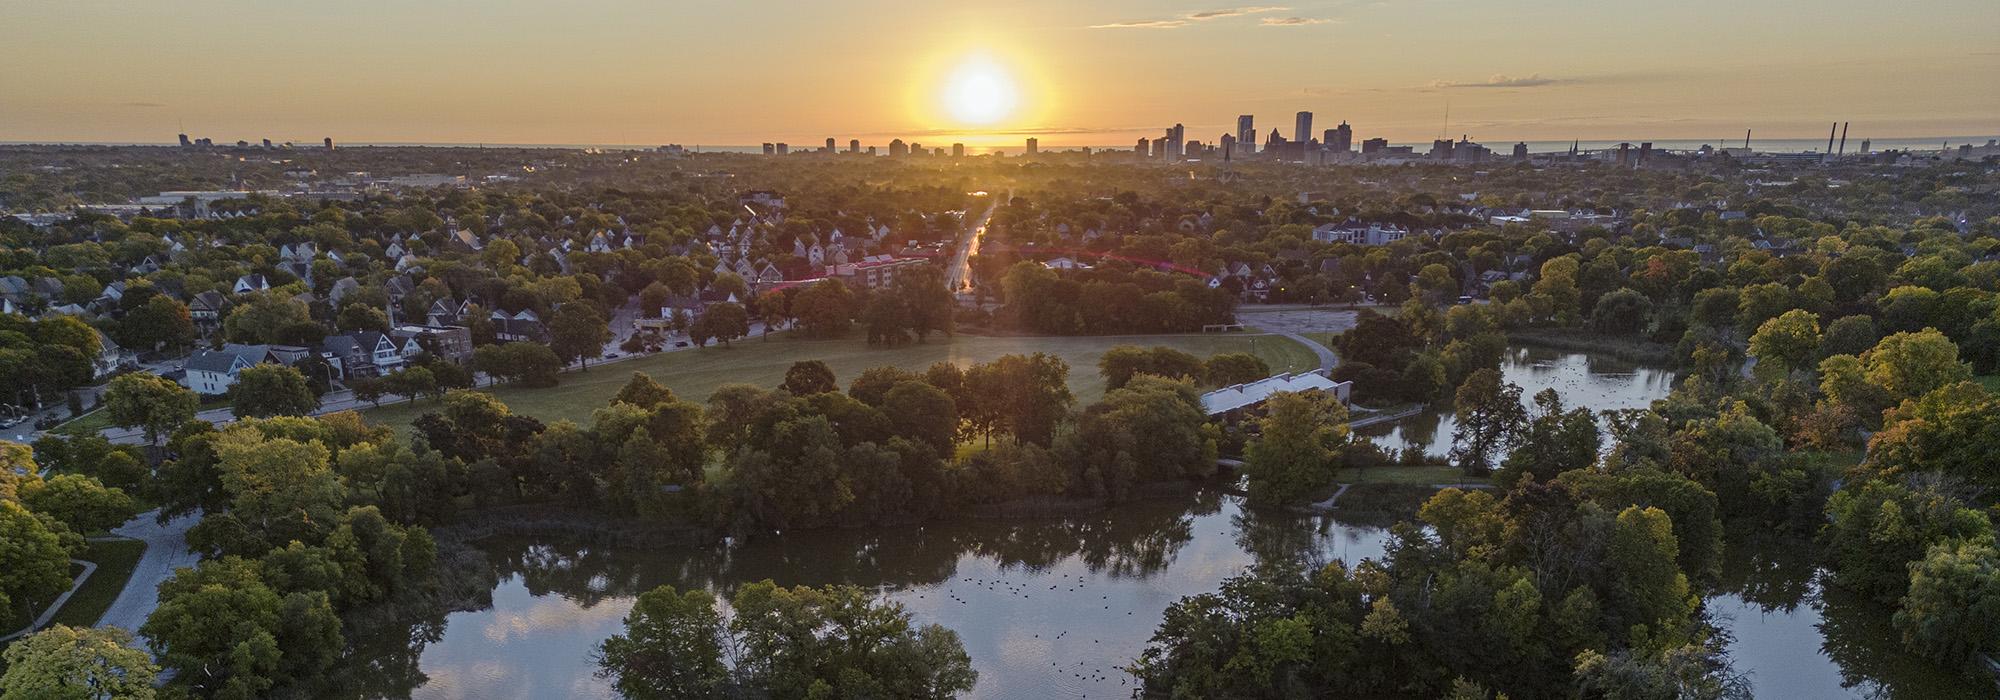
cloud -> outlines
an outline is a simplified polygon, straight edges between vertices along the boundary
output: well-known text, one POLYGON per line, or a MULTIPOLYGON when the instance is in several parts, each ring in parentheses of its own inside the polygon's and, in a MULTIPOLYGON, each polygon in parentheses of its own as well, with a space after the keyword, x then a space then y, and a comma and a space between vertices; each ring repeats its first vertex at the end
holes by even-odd
POLYGON ((1200 11, 1180 15, 1174 18, 1130 20, 1094 25, 1089 26, 1093 29, 1129 29, 1133 28, 1156 29, 1172 29, 1188 26, 1194 23, 1233 17, 1286 11, 1291 8, 1279 6, 1242 6, 1200 11))
POLYGON ((1263 26, 1303 26, 1329 23, 1334 20, 1322 18, 1308 18, 1295 16, 1282 18, 1272 17, 1263 18, 1259 23, 1263 26))
POLYGON ((1511 77, 1504 75, 1495 75, 1485 81, 1473 82, 1463 82, 1440 80, 1431 82, 1430 87, 1437 88, 1524 88, 1549 86, 1576 82, 1572 79, 1544 77, 1539 74, 1533 74, 1525 77, 1511 77))

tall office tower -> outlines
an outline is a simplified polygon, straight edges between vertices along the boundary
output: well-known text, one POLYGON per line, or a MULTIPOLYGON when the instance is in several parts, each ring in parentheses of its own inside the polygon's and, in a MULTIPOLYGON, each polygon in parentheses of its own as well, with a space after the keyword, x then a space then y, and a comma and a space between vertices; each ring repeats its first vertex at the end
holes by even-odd
POLYGON ((1148 139, 1141 137, 1136 142, 1134 151, 1137 156, 1143 158, 1148 157, 1151 143, 1148 139))
POLYGON ((951 147, 951 154, 953 158, 963 158, 965 154, 965 146, 961 143, 954 143, 951 147))
POLYGON ((1378 137, 1369 139, 1363 141, 1361 152, 1365 155, 1371 154, 1385 150, 1388 145, 1387 139, 1378 137))
POLYGON ((1620 166, 1624 166, 1628 164, 1630 158, 1631 144, 1629 143, 1620 143, 1617 149, 1616 164, 1620 166))
POLYGON ((1449 139, 1439 139, 1434 141, 1430 156, 1433 160, 1444 161, 1450 161, 1453 157, 1455 142, 1449 139))
POLYGON ((1175 127, 1165 128, 1163 137, 1156 142, 1157 156, 1169 161, 1176 161, 1181 159, 1185 153, 1184 142, 1184 126, 1176 123, 1175 127))
POLYGON ((1263 146, 1263 150, 1268 151, 1279 147, 1286 142, 1284 138, 1277 128, 1273 128, 1266 140, 1263 146))
POLYGON ((787 143, 783 142, 775 143, 775 151, 777 155, 785 155, 789 153, 789 147, 787 143))
POLYGON ((334 143, 330 136, 323 139, 324 147, 327 150, 334 150, 334 143))
POLYGON ((1523 142, 1517 142, 1513 148, 1513 157, 1517 160, 1527 160, 1529 157, 1528 145, 1523 142))
POLYGON ((900 139, 893 139, 888 146, 888 156, 895 158, 904 157, 908 155, 908 148, 904 142, 900 139))
POLYGON ((924 156, 926 153, 920 143, 913 142, 910 144, 909 155, 914 156, 924 156))
POLYGON ((858 154, 861 150, 859 139, 851 139, 849 143, 848 152, 852 154, 858 154))
POLYGON ((1030 156, 1038 155, 1038 138, 1030 137, 1025 140, 1025 155, 1030 156))
POLYGON ((764 155, 775 155, 775 144, 768 142, 762 143, 762 150, 764 155))
POLYGON ((1310 111, 1300 111, 1296 116, 1294 140, 1303 143, 1310 139, 1313 115, 1310 111))
POLYGON ((191 147, 192 143, 188 135, 184 133, 178 135, 179 145, 182 147, 191 147))
POLYGON ((877 147, 873 146, 868 146, 865 151, 866 155, 872 157, 877 155, 877 147))
POLYGON ((267 138, 261 139, 262 148, 267 149, 271 149, 273 146, 271 140, 267 138))
POLYGON ((1637 165, 1643 165, 1649 160, 1653 147, 1652 142, 1642 142, 1639 147, 1637 161, 1637 165))
POLYGON ((1327 141, 1327 145, 1334 151, 1338 153, 1346 153, 1353 150, 1352 130, 1349 124, 1344 121, 1333 131, 1333 137, 1327 141))
POLYGON ((1224 133, 1219 140, 1221 154, 1225 162, 1230 161, 1234 155, 1234 151, 1238 148, 1238 140, 1236 136, 1224 133))
POLYGON ((825 144, 824 151, 827 153, 836 153, 836 140, 832 137, 825 138, 825 144))
POLYGON ((1330 148, 1336 138, 1337 134, 1335 129, 1330 128, 1324 130, 1321 137, 1320 142, 1324 145, 1330 148))
POLYGON ((1246 155, 1253 154, 1256 150, 1257 138, 1253 115, 1240 115, 1237 120, 1237 130, 1235 136, 1236 142, 1246 155))

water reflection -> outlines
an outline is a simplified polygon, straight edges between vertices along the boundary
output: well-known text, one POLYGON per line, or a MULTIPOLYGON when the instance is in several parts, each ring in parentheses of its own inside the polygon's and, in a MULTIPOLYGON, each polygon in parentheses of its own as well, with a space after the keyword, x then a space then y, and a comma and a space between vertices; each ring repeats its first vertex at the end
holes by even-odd
MULTIPOLYGON (((1662 367, 1642 365, 1588 354, 1543 348, 1518 346, 1510 347, 1500 366, 1505 380, 1523 387, 1522 400, 1533 411, 1532 397, 1544 389, 1557 389, 1567 407, 1587 407, 1594 411, 1645 408, 1671 391, 1676 372, 1662 367)), ((1396 422, 1365 427, 1356 431, 1385 448, 1398 450, 1421 446, 1427 455, 1449 454, 1455 422, 1448 400, 1433 409, 1396 422)))
POLYGON ((605 697, 610 694, 589 657, 595 643, 617 632, 634 596, 657 585, 699 586, 725 596, 740 584, 769 578, 787 585, 846 583, 871 587, 910 609, 922 622, 937 622, 958 631, 981 676, 973 698, 1125 697, 1132 686, 1120 669, 1139 653, 1167 605, 1184 596, 1207 592, 1254 562, 1282 559, 1318 563, 1382 556, 1386 530, 1288 514, 1245 511, 1235 497, 1204 493, 1132 504, 1086 515, 1030 520, 978 520, 896 528, 788 533, 737 546, 643 551, 619 550, 552 538, 498 538, 480 542, 485 568, 467 573, 491 584, 490 604, 450 615, 443 636, 422 655, 422 670, 429 680, 413 692, 421 698, 605 697))

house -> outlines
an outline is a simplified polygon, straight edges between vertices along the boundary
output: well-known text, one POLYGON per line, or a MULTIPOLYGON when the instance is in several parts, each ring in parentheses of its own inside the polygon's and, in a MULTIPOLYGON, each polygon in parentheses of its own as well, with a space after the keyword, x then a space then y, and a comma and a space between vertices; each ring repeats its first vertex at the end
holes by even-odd
POLYGON ((238 277, 231 290, 238 295, 255 291, 262 291, 270 289, 270 285, 264 275, 256 273, 252 273, 238 277))
POLYGON ((1276 393, 1313 391, 1330 393, 1345 405, 1351 397, 1352 383, 1332 381, 1323 369, 1296 374, 1281 374, 1251 383, 1234 385, 1203 394, 1200 399, 1207 416, 1231 415, 1259 405, 1276 393))
POLYGON ((225 395, 236 382, 242 370, 271 360, 270 349, 264 346, 229 344, 220 350, 198 349, 184 363, 181 384, 190 390, 203 395, 225 395))
POLYGON ((496 310, 489 316, 494 328, 495 339, 501 342, 525 342, 546 343, 551 338, 545 327, 532 312, 527 311, 511 316, 496 310))
POLYGON ((1082 263, 1068 257, 1059 257, 1043 262, 1045 268, 1057 270, 1069 270, 1090 269, 1090 265, 1082 263))
POLYGON ((447 299, 440 299, 433 302, 426 314, 426 326, 451 326, 462 323, 470 308, 470 301, 454 303, 447 299))
POLYGON ((219 292, 211 290, 194 295, 188 305, 191 319, 198 325, 215 325, 220 323, 227 303, 226 298, 219 292))
POLYGON ((1409 229, 1393 224, 1385 224, 1374 222, 1364 224, 1356 219, 1349 219, 1345 222, 1324 224, 1315 228, 1312 235, 1315 241, 1327 243, 1348 243, 1357 245, 1376 246, 1385 245, 1410 235, 1409 229))
POLYGON ((473 355, 473 347, 469 331, 466 327, 452 325, 403 325, 393 329, 390 334, 403 344, 404 355, 407 360, 420 352, 427 352, 438 358, 457 363, 466 362, 473 355))
POLYGON ((336 281, 328 291, 328 299, 332 308, 339 309, 343 299, 360 290, 360 284, 354 277, 348 276, 336 281))
POLYGON ((381 376, 402 367, 406 358, 403 353, 404 347, 389 335, 374 331, 360 331, 334 336, 329 336, 322 340, 322 349, 343 378, 381 376))

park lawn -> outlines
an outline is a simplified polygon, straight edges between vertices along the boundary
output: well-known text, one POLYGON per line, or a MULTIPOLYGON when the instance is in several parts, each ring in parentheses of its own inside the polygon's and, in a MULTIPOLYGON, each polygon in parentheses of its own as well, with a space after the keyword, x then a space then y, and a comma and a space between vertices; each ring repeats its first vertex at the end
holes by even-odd
POLYGON ((87 550, 80 558, 97 564, 97 569, 78 591, 68 600, 52 619, 51 624, 59 623, 77 627, 95 626, 98 620, 121 593, 147 546, 144 541, 129 539, 90 541, 87 550))
POLYGON ((49 432, 71 437, 97 434, 108 428, 112 427, 109 412, 102 407, 52 428, 49 432))
MULTIPOLYGON (((1203 358, 1226 352, 1254 352, 1276 372, 1317 369, 1317 356, 1304 346, 1281 336, 1242 334, 1194 334, 1131 336, 1023 337, 960 335, 892 348, 870 346, 863 339, 810 340, 785 333, 766 340, 752 337, 724 346, 688 349, 562 373, 559 387, 536 389, 505 385, 488 389, 515 412, 550 422, 564 418, 586 424, 592 412, 606 404, 635 372, 645 372, 686 400, 704 402, 720 386, 736 382, 774 389, 794 362, 817 359, 828 364, 843 387, 867 368, 891 365, 918 372, 941 360, 964 365, 991 361, 1003 355, 1041 352, 1055 355, 1070 364, 1069 386, 1080 406, 1094 402, 1103 394, 1103 382, 1095 365, 1104 351, 1122 345, 1173 347, 1203 358)), ((429 400, 368 409, 365 414, 373 421, 401 429, 437 404, 429 400)))
POLYGON ((1373 467, 1340 469, 1336 475, 1336 482, 1352 484, 1400 484, 1423 485, 1454 484, 1490 484, 1490 478, 1466 476, 1459 468, 1443 465, 1410 466, 1386 465, 1373 467))

